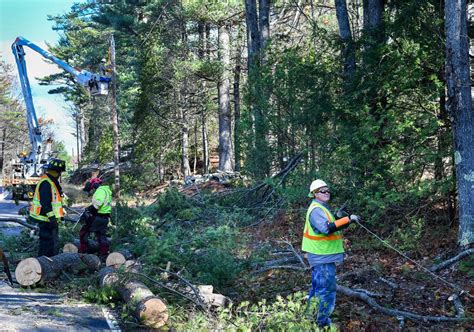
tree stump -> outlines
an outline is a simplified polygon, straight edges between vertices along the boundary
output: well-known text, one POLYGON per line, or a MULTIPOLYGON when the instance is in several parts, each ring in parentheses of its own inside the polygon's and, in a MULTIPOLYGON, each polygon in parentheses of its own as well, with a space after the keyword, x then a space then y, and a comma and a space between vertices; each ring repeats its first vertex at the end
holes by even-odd
POLYGON ((49 280, 54 279, 61 274, 62 271, 69 270, 81 270, 85 268, 89 270, 95 271, 100 268, 100 259, 95 255, 72 253, 64 253, 51 257, 42 256, 35 258, 28 258, 21 261, 18 265, 15 271, 15 276, 19 284, 23 286, 31 286, 49 280))
POLYGON ((109 286, 118 291, 124 301, 132 308, 134 316, 138 319, 145 325, 154 328, 159 328, 165 325, 169 316, 166 304, 157 296, 152 293, 144 283, 134 280, 128 280, 118 274, 116 269, 110 266, 104 268, 99 271, 99 281, 101 286, 109 286))

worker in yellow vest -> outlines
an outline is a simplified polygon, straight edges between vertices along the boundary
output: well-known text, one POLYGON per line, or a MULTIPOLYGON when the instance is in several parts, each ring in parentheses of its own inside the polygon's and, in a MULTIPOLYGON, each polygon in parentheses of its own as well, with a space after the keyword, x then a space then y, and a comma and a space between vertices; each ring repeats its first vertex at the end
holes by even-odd
POLYGON ((64 218, 64 214, 62 198, 63 193, 59 180, 61 173, 65 171, 65 161, 59 159, 51 158, 47 164, 43 166, 45 173, 41 176, 39 181, 36 186, 35 191, 29 213, 30 221, 39 223, 39 243, 38 256, 46 256, 50 257, 59 254, 59 245, 58 222, 64 218))
POLYGON ((109 245, 107 237, 108 224, 110 220, 112 207, 112 192, 109 186, 103 183, 103 181, 99 178, 96 177, 87 182, 83 190, 92 195, 92 204, 85 210, 84 217, 84 224, 80 231, 80 245, 79 252, 84 253, 88 252, 88 238, 91 232, 95 233, 99 248, 99 254, 102 258, 107 255, 109 251, 109 245))
POLYGON ((336 264, 342 263, 344 258, 344 250, 342 234, 341 230, 345 228, 352 222, 361 220, 357 215, 352 215, 337 220, 331 212, 328 204, 331 192, 327 184, 322 180, 318 179, 313 181, 310 186, 310 192, 307 196, 313 199, 307 211, 302 243, 302 250, 307 253, 307 257, 312 270, 312 286, 309 294, 308 305, 310 304, 313 297, 318 297, 318 309, 316 320, 319 327, 330 326, 331 322, 330 316, 334 309, 336 297, 336 264))

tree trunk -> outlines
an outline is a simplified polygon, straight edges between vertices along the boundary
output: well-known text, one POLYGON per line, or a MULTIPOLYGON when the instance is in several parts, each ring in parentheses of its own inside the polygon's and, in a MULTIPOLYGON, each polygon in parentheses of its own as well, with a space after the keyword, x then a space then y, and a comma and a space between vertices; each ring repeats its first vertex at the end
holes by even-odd
POLYGON ((43 256, 35 258, 28 258, 21 261, 18 265, 15 271, 16 278, 19 284, 23 286, 31 286, 35 284, 57 278, 64 270, 73 270, 86 268, 92 271, 97 271, 100 267, 100 260, 97 256, 88 254, 68 253, 64 253, 51 257, 47 257, 43 256))
POLYGON ((254 64, 255 56, 259 53, 260 49, 260 42, 258 22, 256 2, 255 0, 245 0, 246 16, 247 33, 248 61, 248 65, 249 71, 254 64))
MULTIPOLYGON (((205 110, 206 108, 205 103, 201 107, 200 117, 201 123, 202 146, 203 174, 207 174, 209 171, 209 157, 208 138, 207 133, 206 114, 205 110)), ((209 29, 207 25, 201 21, 198 25, 199 41, 198 56, 200 60, 204 60, 208 53, 208 35, 209 29)), ((206 99, 207 91, 207 83, 203 79, 202 83, 202 90, 204 94, 204 99, 206 99)))
POLYGON ((233 166, 232 159, 233 155, 232 142, 232 125, 230 105, 230 79, 229 75, 230 57, 230 43, 229 30, 228 25, 224 24, 218 28, 218 54, 223 68, 222 75, 218 83, 219 115, 219 170, 224 171, 233 171, 233 166))
POLYGON ((112 287, 118 291, 122 298, 133 311, 134 316, 147 326, 154 328, 159 328, 165 325, 169 316, 167 308, 164 302, 150 291, 146 285, 139 281, 129 280, 131 277, 123 277, 118 274, 114 268, 110 267, 106 267, 99 271, 99 282, 101 286, 108 286, 112 287))
POLYGON ((189 148, 189 130, 186 116, 185 111, 182 106, 183 105, 178 105, 181 116, 182 126, 182 131, 181 129, 182 135, 181 145, 182 151, 182 163, 181 168, 182 166, 183 177, 185 178, 190 175, 191 171, 190 168, 188 152, 189 148))
POLYGON ((445 0, 446 57, 447 109, 453 120, 454 144, 454 156, 459 199, 459 230, 458 241, 461 246, 465 246, 474 242, 474 196, 473 192, 474 182, 474 117, 472 109, 472 98, 471 94, 468 49, 469 43, 467 33, 467 9, 465 0, 445 0))
POLYGON ((118 115, 116 103, 117 99, 117 86, 116 82, 117 78, 116 72, 115 53, 115 43, 113 35, 111 35, 110 42, 110 51, 112 71, 112 95, 111 102, 112 118, 113 140, 114 162, 114 194, 115 198, 120 198, 120 171, 119 167, 120 159, 119 161, 120 151, 119 134, 118 119, 118 115))
POLYGON ((5 146, 6 132, 6 128, 3 128, 2 130, 1 147, 0 164, 0 170, 3 170, 4 163, 5 151, 5 146))
POLYGON ((343 75, 345 80, 346 86, 352 79, 356 64, 355 61, 355 52, 348 14, 346 0, 335 0, 336 14, 338 22, 339 28, 339 32, 343 45, 343 60, 344 64, 343 75))
POLYGON ((240 96, 240 86, 242 53, 241 40, 241 30, 239 29, 236 46, 235 60, 234 75, 233 90, 234 118, 234 159, 235 165, 234 167, 236 171, 241 171, 241 131, 240 96))
MULTIPOLYGON (((259 21, 260 43, 260 51, 264 51, 267 45, 270 35, 269 12, 270 7, 269 4, 269 0, 259 0, 259 15, 258 23, 259 21)), ((262 60, 264 60, 264 54, 260 54, 262 55, 262 60)))

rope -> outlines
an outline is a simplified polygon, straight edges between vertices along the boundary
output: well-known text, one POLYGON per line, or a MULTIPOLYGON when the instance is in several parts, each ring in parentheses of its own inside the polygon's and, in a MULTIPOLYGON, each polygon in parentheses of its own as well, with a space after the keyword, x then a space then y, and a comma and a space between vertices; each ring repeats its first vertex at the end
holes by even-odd
MULTIPOLYGON (((417 266, 429 274, 440 280, 447 285, 452 288, 459 291, 461 296, 464 292, 469 298, 474 298, 474 296, 468 291, 456 285, 437 275, 428 269, 409 257, 404 254, 399 250, 391 245, 369 229, 360 223, 361 222, 356 221, 356 223, 370 234, 376 238, 381 242, 387 247, 393 250, 403 257, 417 266)), ((259 209, 257 210, 274 209, 271 207, 263 207, 247 208, 233 207, 241 210, 250 210, 259 209)), ((273 210, 278 211, 282 210, 289 211, 287 210, 294 211, 306 211, 307 209, 302 208, 294 209, 290 209, 276 208, 273 210)))
POLYGON ((445 283, 447 285, 456 290, 460 291, 460 295, 464 293, 470 297, 471 298, 473 298, 474 296, 471 294, 466 290, 456 285, 451 283, 445 279, 437 275, 431 271, 414 260, 407 256, 384 240, 377 235, 358 221, 356 221, 356 223, 380 241, 387 247, 393 250, 426 272, 431 275, 445 283))

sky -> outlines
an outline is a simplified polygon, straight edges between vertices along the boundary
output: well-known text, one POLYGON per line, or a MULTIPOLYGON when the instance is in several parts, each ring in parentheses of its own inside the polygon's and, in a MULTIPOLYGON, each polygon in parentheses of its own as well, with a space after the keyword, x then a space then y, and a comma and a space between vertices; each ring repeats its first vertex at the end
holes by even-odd
MULTIPOLYGON (((0 0, 0 57, 5 62, 12 65, 12 73, 18 80, 18 73, 11 49, 11 45, 17 36, 21 36, 47 50, 46 42, 52 45, 56 44, 59 38, 58 32, 52 30, 53 22, 47 20, 47 15, 56 15, 68 12, 75 0, 0 0)), ((24 47, 28 74, 32 92, 34 105, 38 117, 43 117, 47 119, 53 119, 55 123, 56 140, 64 141, 68 154, 72 154, 72 149, 76 150, 76 143, 73 134, 75 127, 66 103, 61 95, 50 95, 46 92, 52 87, 39 85, 35 77, 41 77, 62 71, 56 65, 45 62, 43 57, 28 47, 24 47)))

